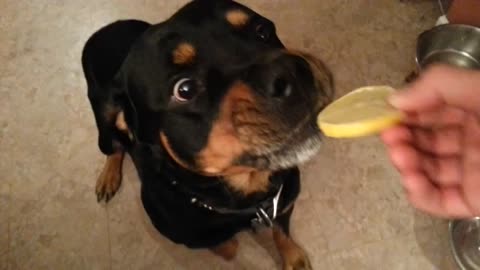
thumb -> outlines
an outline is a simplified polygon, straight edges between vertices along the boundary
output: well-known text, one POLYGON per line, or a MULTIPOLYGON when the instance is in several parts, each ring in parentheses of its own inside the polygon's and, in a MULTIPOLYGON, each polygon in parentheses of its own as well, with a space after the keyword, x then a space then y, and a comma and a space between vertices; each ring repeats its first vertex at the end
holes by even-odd
POLYGON ((447 105, 470 111, 480 112, 480 72, 446 66, 435 66, 428 69, 422 74, 420 78, 404 90, 398 92, 391 97, 389 101, 395 107, 404 111, 423 111, 435 109, 439 107, 447 105))
POLYGON ((442 105, 443 103, 441 96, 437 92, 432 90, 428 88, 424 88, 421 86, 414 85, 406 89, 399 90, 388 99, 391 105, 400 110, 410 112, 421 111, 425 111, 432 110, 442 105))

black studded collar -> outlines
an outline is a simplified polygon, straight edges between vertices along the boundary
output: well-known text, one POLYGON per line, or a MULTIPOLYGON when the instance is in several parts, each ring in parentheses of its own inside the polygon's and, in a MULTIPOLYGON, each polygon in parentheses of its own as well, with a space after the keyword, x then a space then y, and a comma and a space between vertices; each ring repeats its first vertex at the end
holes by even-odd
MULTIPOLYGON (((282 177, 271 176, 270 179, 271 190, 268 194, 259 200, 253 205, 240 205, 235 207, 224 205, 210 200, 202 191, 205 190, 205 186, 212 189, 218 188, 223 190, 223 192, 232 195, 232 191, 226 190, 224 183, 220 182, 220 179, 210 179, 209 183, 205 183, 201 186, 197 186, 186 183, 180 176, 174 172, 179 170, 174 168, 173 172, 166 169, 168 179, 166 179, 169 183, 172 189, 176 192, 181 193, 183 198, 188 201, 191 205, 211 212, 223 215, 236 215, 248 217, 251 222, 253 227, 264 226, 270 227, 273 226, 273 221, 281 214, 288 210, 290 206, 286 207, 281 207, 279 203, 284 194, 284 186, 282 177)), ((170 162, 169 167, 173 166, 170 162)))
POLYGON ((146 153, 138 154, 150 167, 144 170, 154 173, 149 178, 158 181, 157 185, 163 186, 162 189, 170 190, 178 200, 184 200, 184 205, 190 205, 213 214, 241 216, 250 221, 254 229, 260 226, 272 226, 274 219, 289 210, 292 206, 299 193, 300 188, 298 168, 294 168, 275 172, 270 176, 270 187, 267 193, 257 194, 246 197, 240 195, 226 186, 224 182, 217 177, 209 177, 196 174, 181 167, 168 157, 161 147, 147 144, 140 144, 134 151, 147 151, 146 153))

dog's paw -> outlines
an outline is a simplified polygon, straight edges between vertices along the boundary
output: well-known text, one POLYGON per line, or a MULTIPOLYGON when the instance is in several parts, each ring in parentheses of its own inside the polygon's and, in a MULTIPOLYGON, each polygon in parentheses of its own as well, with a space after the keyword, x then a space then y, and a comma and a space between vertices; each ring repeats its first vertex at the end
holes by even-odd
POLYGON ((299 247, 297 245, 296 248, 292 249, 291 250, 288 255, 283 258, 284 260, 283 270, 311 270, 313 269, 309 259, 305 252, 299 247))
POLYGON ((113 197, 118 190, 120 186, 121 182, 121 175, 119 171, 107 170, 109 169, 105 168, 100 175, 97 180, 96 185, 95 192, 97 196, 97 201, 100 202, 104 199, 107 203, 113 197))
POLYGON ((235 238, 233 238, 228 241, 218 246, 211 248, 211 251, 215 254, 221 257, 227 261, 230 261, 234 259, 237 253, 238 248, 239 244, 238 240, 235 238))
POLYGON ((278 250, 282 258, 283 262, 283 270, 311 270, 313 269, 307 254, 291 237, 284 233, 283 229, 277 228, 273 228, 273 237, 278 250))

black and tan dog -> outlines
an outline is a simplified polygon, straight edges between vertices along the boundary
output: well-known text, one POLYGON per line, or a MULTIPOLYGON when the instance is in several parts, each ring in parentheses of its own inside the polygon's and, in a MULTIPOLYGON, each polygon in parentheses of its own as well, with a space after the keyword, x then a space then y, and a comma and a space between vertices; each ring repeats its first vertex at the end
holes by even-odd
POLYGON ((96 191, 99 200, 110 200, 120 186, 122 161, 126 152, 132 157, 142 183, 141 196, 144 207, 155 227, 173 242, 183 244, 191 248, 208 248, 227 259, 234 257, 238 244, 234 237, 237 232, 261 225, 272 227, 274 239, 284 261, 284 269, 311 269, 310 264, 303 250, 289 236, 289 222, 295 201, 300 189, 298 165, 313 156, 319 148, 321 136, 315 122, 316 114, 332 100, 333 85, 330 73, 321 61, 303 53, 286 49, 276 35, 274 23, 244 6, 230 0, 197 0, 188 4, 164 22, 154 25, 135 20, 118 21, 102 28, 89 39, 84 49, 82 61, 88 87, 88 96, 93 109, 99 133, 99 147, 107 157, 105 167, 97 182, 96 191))

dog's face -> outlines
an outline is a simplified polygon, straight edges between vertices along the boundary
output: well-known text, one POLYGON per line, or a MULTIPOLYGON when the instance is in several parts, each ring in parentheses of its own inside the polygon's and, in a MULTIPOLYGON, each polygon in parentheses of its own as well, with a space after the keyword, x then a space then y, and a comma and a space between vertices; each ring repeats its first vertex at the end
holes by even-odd
POLYGON ((321 134, 316 125, 316 115, 332 100, 333 86, 331 75, 322 62, 308 55, 286 49, 277 36, 272 22, 240 4, 226 0, 197 0, 188 4, 165 22, 150 27, 136 42, 120 70, 120 83, 127 92, 135 114, 131 128, 140 140, 161 144, 172 158, 181 165, 197 172, 212 175, 221 175, 246 170, 274 170, 294 166, 310 158, 319 148, 321 134))

